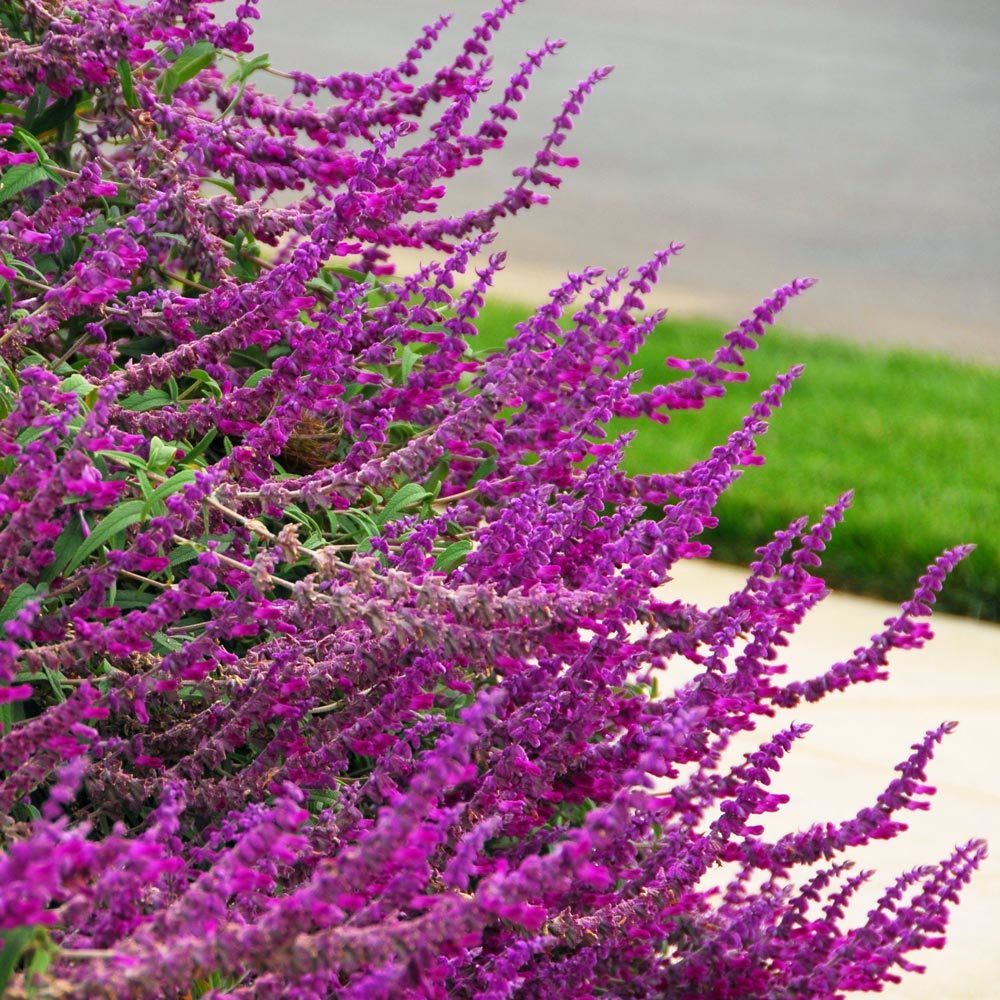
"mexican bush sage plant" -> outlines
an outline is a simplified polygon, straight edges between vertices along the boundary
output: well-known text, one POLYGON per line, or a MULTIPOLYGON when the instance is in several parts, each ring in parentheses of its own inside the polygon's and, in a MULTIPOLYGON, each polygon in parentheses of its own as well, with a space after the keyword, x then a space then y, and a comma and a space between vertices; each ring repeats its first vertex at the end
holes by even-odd
POLYGON ((724 751, 760 717, 884 676, 889 651, 923 644, 933 597, 967 548, 944 552, 870 644, 807 683, 784 679, 779 647, 825 591, 815 567, 850 498, 837 499, 813 526, 799 520, 760 547, 744 587, 715 609, 663 598, 677 562, 704 555, 715 500, 757 456, 757 442, 799 371, 782 374, 725 442, 688 470, 630 479, 618 468, 627 439, 605 437, 611 417, 658 420, 722 394, 779 310, 811 283, 800 279, 776 290, 705 359, 670 359, 676 378, 638 393, 629 360, 662 316, 644 313, 644 296, 681 247, 671 244, 633 272, 571 274, 498 351, 476 351, 476 318, 504 256, 492 246, 494 222, 538 203, 576 161, 563 150, 576 114, 606 70, 594 71, 567 98, 536 156, 490 206, 453 217, 435 213, 450 176, 491 159, 555 41, 529 53, 505 86, 491 88, 488 44, 517 4, 504 0, 436 71, 424 72, 447 19, 429 25, 399 63, 368 75, 280 73, 249 45, 256 4, 242 3, 228 22, 199 0, 1 0, 0 10, 0 618, 0 983, 9 997, 824 997, 880 987, 942 941, 949 908, 985 852, 979 841, 894 881, 859 924, 844 914, 865 875, 851 874, 846 849, 905 830, 905 811, 927 807, 926 765, 950 723, 928 731, 869 809, 769 841, 756 819, 783 804, 769 782, 807 727, 792 724, 735 763, 724 751), (422 249, 427 265, 402 276, 391 265, 395 247, 422 249), (278 75, 293 95, 278 101, 259 85, 278 75))

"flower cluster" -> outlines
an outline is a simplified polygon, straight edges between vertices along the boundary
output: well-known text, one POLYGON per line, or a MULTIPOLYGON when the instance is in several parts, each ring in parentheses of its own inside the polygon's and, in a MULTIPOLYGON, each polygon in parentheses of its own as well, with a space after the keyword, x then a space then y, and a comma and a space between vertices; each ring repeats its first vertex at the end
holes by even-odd
POLYGON ((662 315, 646 315, 644 297, 681 248, 673 243, 634 271, 572 273, 500 349, 477 349, 477 319, 504 254, 491 253, 496 220, 542 202, 576 161, 562 147, 602 68, 568 94, 539 150, 491 206, 448 217, 437 212, 448 179, 500 148, 533 76, 560 44, 546 41, 494 92, 487 46, 519 3, 502 0, 438 70, 423 72, 448 23, 429 24, 397 66, 321 78, 275 70, 250 45, 255 1, 220 21, 208 0, 0 0, 0 936, 0 987, 9 997, 242 997, 831 996, 892 980, 919 948, 940 946, 949 908, 985 852, 978 840, 892 884, 861 925, 850 925, 844 907, 862 882, 839 857, 847 848, 904 831, 904 811, 926 806, 925 766, 950 724, 929 731, 870 809, 768 842, 755 817, 782 807, 769 782, 806 727, 792 725, 735 763, 725 749, 760 716, 885 676, 888 651, 922 645, 933 597, 966 548, 945 552, 873 642, 811 682, 783 682, 775 651, 825 591, 814 571, 850 496, 761 546, 744 588, 717 609, 663 599, 677 562, 705 555, 716 500, 758 456, 757 442, 800 371, 781 374, 728 439, 688 470, 631 478, 619 468, 628 437, 607 438, 612 417, 660 420, 722 394, 779 311, 811 281, 779 287, 706 359, 668 359, 679 378, 638 393, 631 359, 662 315), (413 274, 396 274, 393 250, 418 247, 428 262, 413 274), (270 73, 292 84, 281 101, 258 85, 270 73))

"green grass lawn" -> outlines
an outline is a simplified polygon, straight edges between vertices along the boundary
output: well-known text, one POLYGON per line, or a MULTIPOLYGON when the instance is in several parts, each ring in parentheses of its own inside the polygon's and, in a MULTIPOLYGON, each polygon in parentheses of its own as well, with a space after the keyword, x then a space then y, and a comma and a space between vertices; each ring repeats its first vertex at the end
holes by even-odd
MULTIPOLYGON (((1000 621, 1000 525, 997 514, 1000 491, 1000 370, 907 351, 874 349, 788 332, 778 327, 767 332, 759 349, 747 355, 749 382, 732 386, 725 399, 709 400, 703 410, 675 413, 668 427, 641 421, 625 462, 630 473, 676 471, 703 457, 733 429, 774 375, 800 362, 807 368, 786 398, 760 448, 768 461, 763 467, 748 469, 717 506, 720 526, 705 537, 718 560, 748 564, 756 546, 800 514, 817 515, 845 489, 856 489, 855 501, 824 557, 825 577, 832 587, 894 600, 905 599, 924 566, 946 547, 972 540, 979 548, 953 573, 939 602, 941 610, 1000 621)), ((727 327, 716 321, 668 317, 650 338, 636 360, 644 388, 679 377, 662 363, 665 356, 710 357, 727 327)), ((480 322, 480 347, 499 345, 529 310, 512 304, 488 304, 480 322)), ((614 430, 626 430, 635 422, 617 421, 614 430)))

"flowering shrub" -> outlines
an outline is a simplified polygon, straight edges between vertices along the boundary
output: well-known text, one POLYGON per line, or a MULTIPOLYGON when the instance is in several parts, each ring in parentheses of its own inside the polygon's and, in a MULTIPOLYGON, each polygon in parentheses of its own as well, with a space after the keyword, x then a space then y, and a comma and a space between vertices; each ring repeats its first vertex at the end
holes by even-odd
POLYGON ((529 81, 558 43, 533 51, 487 108, 488 43, 517 3, 503 0, 445 65, 418 84, 418 70, 447 22, 429 25, 399 65, 366 75, 285 74, 294 96, 279 102, 256 85, 273 68, 249 46, 253 2, 221 24, 203 1, 0 1, 0 286, 4 323, 0 343, 0 900, 0 983, 11 997, 247 997, 824 996, 880 986, 920 948, 940 946, 949 907, 984 853, 979 841, 893 882, 859 927, 845 920, 845 906, 866 876, 849 875, 844 850, 906 829, 900 815, 926 806, 925 766, 950 724, 927 732, 870 809, 768 842, 755 820, 784 802, 767 785, 805 726, 792 725, 732 766, 723 753, 760 716, 882 677, 889 650, 922 645, 933 597, 966 548, 945 552, 872 642, 809 683, 783 681, 777 647, 825 592, 813 570, 850 497, 839 498, 811 528, 802 519, 761 547, 744 588, 712 610, 657 596, 678 561, 702 555, 715 500, 756 457, 756 442, 799 371, 782 374, 726 442, 686 472, 630 478, 618 470, 626 440, 606 441, 602 428, 613 415, 657 420, 721 394, 778 311, 810 283, 800 279, 773 292, 708 360, 669 359, 679 377, 645 393, 634 392, 629 360, 661 316, 643 316, 643 297, 680 246, 672 244, 630 275, 572 274, 498 352, 475 352, 476 317, 503 255, 487 256, 495 220, 536 204, 574 161, 561 147, 600 69, 570 94, 536 158, 492 206, 452 218, 434 215, 447 179, 499 148, 529 81), (392 248, 422 247, 434 263, 394 278, 392 248), (685 661, 692 680, 664 685, 685 661))

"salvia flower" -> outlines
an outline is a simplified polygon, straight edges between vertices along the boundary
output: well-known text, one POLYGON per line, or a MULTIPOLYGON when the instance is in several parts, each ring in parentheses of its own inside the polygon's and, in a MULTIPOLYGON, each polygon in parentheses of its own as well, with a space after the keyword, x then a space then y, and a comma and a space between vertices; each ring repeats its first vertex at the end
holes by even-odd
POLYGON ((429 23, 401 60, 373 72, 315 76, 273 67, 251 47, 257 4, 240 2, 227 20, 209 0, 11 0, 0 4, 0 985, 8 997, 483 997, 828 996, 876 988, 918 968, 914 953, 942 946, 949 912, 986 851, 978 840, 893 881, 865 918, 851 922, 848 904, 871 873, 850 873, 850 848, 904 833, 906 812, 929 806, 931 755, 954 724, 930 728, 869 808, 767 841, 759 818, 785 804, 770 782, 809 727, 793 722, 735 763, 728 748, 763 716, 885 677, 889 652, 923 645, 936 593, 969 546, 944 552, 871 642, 811 680, 784 682, 777 651, 827 590, 817 572, 851 494, 762 542, 745 584, 717 609, 662 596, 678 562, 707 555, 719 496, 762 460, 761 439, 802 369, 779 374, 727 439, 689 468, 631 477, 621 467, 631 435, 608 436, 615 417, 667 423, 672 410, 701 408, 726 391, 781 310, 813 283, 799 278, 774 290, 704 359, 665 357, 671 379, 641 392, 629 367, 663 313, 644 313, 646 296, 683 247, 671 242, 634 269, 571 273, 498 349, 477 344, 478 319, 506 255, 496 247, 496 222, 544 202, 577 164, 570 130, 607 68, 596 69, 566 96, 537 152, 489 206, 440 215, 448 181, 503 146, 528 90, 563 43, 545 40, 500 78, 489 47, 520 4, 501 0, 437 68, 449 18, 429 23), (395 274, 397 247, 423 253, 416 271, 395 274), (267 76, 283 79, 287 97, 267 93, 267 76))

